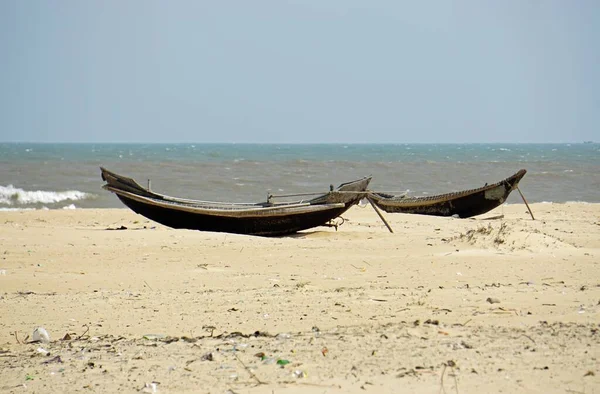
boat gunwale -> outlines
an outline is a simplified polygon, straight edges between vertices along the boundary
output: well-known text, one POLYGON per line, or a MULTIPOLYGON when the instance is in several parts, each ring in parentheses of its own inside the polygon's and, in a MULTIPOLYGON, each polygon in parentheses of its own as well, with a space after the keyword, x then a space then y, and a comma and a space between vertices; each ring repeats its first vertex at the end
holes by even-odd
POLYGON ((268 208, 280 206, 285 207, 294 204, 299 204, 304 203, 318 205, 325 204, 320 201, 334 193, 343 194, 364 194, 359 198, 343 203, 346 204, 352 204, 366 195, 368 185, 372 178, 371 175, 358 179, 340 184, 337 189, 332 190, 325 192, 303 193, 303 195, 315 195, 310 199, 305 199, 289 201, 248 203, 244 202, 240 203, 199 200, 181 198, 155 192, 145 188, 132 178, 115 173, 100 166, 102 178, 108 183, 102 187, 109 191, 108 187, 117 190, 122 190, 122 189, 111 185, 109 180, 105 176, 111 177, 118 183, 123 183, 126 187, 128 183, 134 189, 139 189, 140 193, 144 193, 154 196, 147 198, 158 200, 162 199, 163 201, 187 205, 191 205, 196 204, 201 205, 210 204, 226 206, 235 206, 253 208, 261 208, 266 207, 268 208), (365 184, 361 191, 346 191, 341 189, 346 188, 352 185, 359 185, 364 182, 365 184))
POLYGON ((139 195, 106 185, 103 188, 120 196, 142 203, 152 206, 165 209, 181 211, 202 215, 236 218, 264 217, 267 216, 273 217, 280 216, 299 215, 303 214, 347 207, 346 203, 313 204, 307 203, 284 205, 262 207, 258 206, 250 208, 243 208, 232 206, 231 209, 226 209, 214 207, 199 207, 146 197, 139 195))

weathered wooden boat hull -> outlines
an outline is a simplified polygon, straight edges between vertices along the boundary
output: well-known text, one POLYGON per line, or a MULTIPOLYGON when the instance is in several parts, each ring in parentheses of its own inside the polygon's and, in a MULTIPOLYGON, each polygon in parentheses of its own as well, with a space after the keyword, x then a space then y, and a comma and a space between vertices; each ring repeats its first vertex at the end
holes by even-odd
POLYGON ((143 187, 131 178, 125 177, 101 168, 102 178, 108 183, 102 187, 114 193, 124 204, 135 212, 164 225, 174 228, 266 236, 277 236, 289 234, 326 224, 346 211, 364 197, 371 178, 367 177, 359 180, 342 184, 336 189, 305 201, 280 202, 242 203, 213 202, 176 198, 157 193, 143 187))
POLYGON ((523 169, 513 175, 497 183, 476 189, 440 195, 423 197, 405 197, 382 193, 373 193, 369 195, 373 202, 381 209, 389 213, 403 213, 442 216, 457 216, 461 218, 468 218, 485 213, 503 204, 527 171, 523 169))
POLYGON ((117 194, 117 196, 124 204, 135 212, 151 220, 172 228, 251 235, 266 236, 279 236, 291 234, 304 230, 324 225, 347 211, 352 205, 340 204, 329 209, 315 210, 307 210, 280 215, 234 216, 220 216, 192 213, 146 204, 117 194))

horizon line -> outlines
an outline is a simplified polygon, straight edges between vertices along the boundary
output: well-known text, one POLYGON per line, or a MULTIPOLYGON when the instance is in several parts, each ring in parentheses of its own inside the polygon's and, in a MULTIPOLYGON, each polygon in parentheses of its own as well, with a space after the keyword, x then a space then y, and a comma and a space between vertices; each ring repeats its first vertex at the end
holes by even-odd
POLYGON ((38 144, 42 145, 59 144, 63 145, 74 144, 88 145, 99 144, 114 144, 131 145, 135 144, 156 145, 193 145, 197 144, 202 145, 433 145, 437 144, 442 145, 496 144, 594 144, 598 142, 587 139, 583 141, 566 141, 534 142, 463 142, 244 142, 192 142, 188 141, 176 142, 167 142, 163 141, 149 142, 131 141, 125 142, 121 141, 117 142, 110 142, 106 141, 102 142, 56 141, 57 142, 41 141, 0 141, 0 144, 38 144))

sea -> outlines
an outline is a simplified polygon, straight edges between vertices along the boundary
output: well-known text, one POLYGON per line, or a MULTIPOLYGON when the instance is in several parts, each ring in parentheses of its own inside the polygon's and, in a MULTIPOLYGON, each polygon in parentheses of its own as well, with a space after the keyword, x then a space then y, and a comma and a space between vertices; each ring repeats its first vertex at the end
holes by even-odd
MULTIPOLYGON (((149 182, 153 191, 172 196, 211 201, 240 202, 263 202, 269 194, 321 193, 344 182, 372 175, 371 190, 423 196, 475 188, 504 179, 520 169, 527 169, 527 174, 520 183, 520 189, 529 202, 575 202, 600 203, 600 144, 587 142, 567 144, 234 144, 207 144, 195 143, 167 144, 66 144, 0 143, 0 210, 110 208, 124 207, 113 194, 102 189, 100 166, 135 179, 145 187, 149 182)), ((513 192, 506 203, 521 203, 521 196, 513 192)))

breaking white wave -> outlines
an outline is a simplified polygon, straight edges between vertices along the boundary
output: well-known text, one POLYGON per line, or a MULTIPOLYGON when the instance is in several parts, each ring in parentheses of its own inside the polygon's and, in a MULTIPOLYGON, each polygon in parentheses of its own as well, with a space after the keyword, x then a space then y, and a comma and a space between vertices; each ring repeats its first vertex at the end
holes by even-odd
POLYGON ((7 205, 11 206, 20 205, 47 204, 53 204, 65 201, 75 201, 93 198, 95 195, 75 190, 65 191, 44 191, 40 190, 34 191, 29 191, 19 188, 14 187, 13 185, 3 186, 0 185, 0 205, 7 205))

